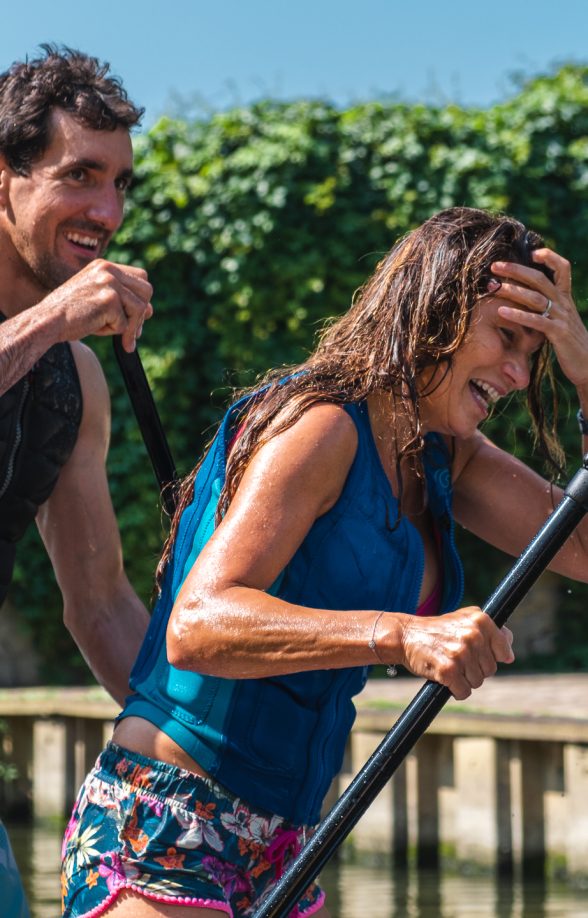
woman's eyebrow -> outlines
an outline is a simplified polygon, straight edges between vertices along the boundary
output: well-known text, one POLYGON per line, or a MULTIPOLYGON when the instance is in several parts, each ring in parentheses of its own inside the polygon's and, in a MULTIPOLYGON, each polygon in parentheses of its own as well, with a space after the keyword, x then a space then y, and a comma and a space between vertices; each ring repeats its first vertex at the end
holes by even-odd
MULTIPOLYGON (((530 354, 533 355, 539 352, 544 345, 546 341, 546 336, 542 335, 542 339, 537 345, 537 346, 531 349, 530 354)), ((537 330, 524 326, 520 326, 524 334, 528 336, 532 336, 538 334, 537 330)))

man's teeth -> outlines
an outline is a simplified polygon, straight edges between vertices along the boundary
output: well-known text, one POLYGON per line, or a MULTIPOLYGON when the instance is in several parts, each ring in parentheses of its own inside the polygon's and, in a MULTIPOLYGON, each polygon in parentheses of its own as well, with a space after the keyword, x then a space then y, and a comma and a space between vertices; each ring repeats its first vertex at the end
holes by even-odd
POLYGON ((500 397, 500 393, 493 387, 488 383, 479 379, 472 379, 472 383, 486 396, 488 402, 493 402, 497 401, 500 397))
POLYGON ((79 233, 71 232, 66 234, 66 238, 70 241, 76 244, 91 248, 96 248, 98 245, 98 239, 95 237, 87 236, 79 233))

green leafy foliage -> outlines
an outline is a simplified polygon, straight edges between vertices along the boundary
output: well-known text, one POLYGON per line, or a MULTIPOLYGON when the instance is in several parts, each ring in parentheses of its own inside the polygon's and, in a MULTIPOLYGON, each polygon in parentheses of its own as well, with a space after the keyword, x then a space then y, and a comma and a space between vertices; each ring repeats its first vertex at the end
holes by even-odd
MULTIPOLYGON (((136 179, 124 224, 109 257, 146 267, 154 287, 155 318, 146 325, 140 351, 179 470, 187 473, 207 441, 233 386, 249 384, 267 367, 300 361, 309 352, 319 322, 346 309, 355 291, 395 240, 437 210, 454 205, 478 206, 517 215, 573 262, 577 300, 584 303, 588 280, 584 241, 588 234, 588 68, 568 65, 555 74, 531 80, 511 99, 488 110, 375 102, 342 111, 322 102, 262 102, 189 123, 165 118, 136 141, 136 179)), ((112 390, 113 428, 109 472, 130 578, 147 602, 151 594, 154 568, 165 532, 152 473, 107 340, 94 341, 112 390)), ((59 681, 78 680, 83 668, 60 622, 60 600, 41 547, 31 534, 22 548, 12 596, 38 638, 49 678, 59 681)), ((532 462, 528 420, 522 406, 513 404, 489 425, 490 435, 532 462)), ((480 547, 464 537, 462 547, 469 572, 469 594, 479 602, 487 595, 488 562, 480 563, 480 547)), ((563 413, 562 438, 574 469, 578 461, 579 438, 573 417, 575 398, 562 381, 563 413)), ((578 661, 588 655, 588 626, 576 626, 574 636, 578 661)), ((586 589, 574 585, 575 610, 586 606, 586 589)), ((573 667, 575 662, 562 650, 562 660, 573 667)))

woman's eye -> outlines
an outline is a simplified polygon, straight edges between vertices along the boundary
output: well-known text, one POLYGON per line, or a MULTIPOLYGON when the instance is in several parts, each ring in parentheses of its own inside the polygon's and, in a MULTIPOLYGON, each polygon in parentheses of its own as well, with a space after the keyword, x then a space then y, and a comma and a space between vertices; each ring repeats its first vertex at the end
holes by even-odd
POLYGON ((85 170, 81 168, 77 168, 70 170, 69 176, 76 181, 83 181, 85 177, 85 170))
POLYGON ((500 331, 504 338, 510 343, 514 340, 515 334, 513 330, 507 328, 501 327, 500 331))

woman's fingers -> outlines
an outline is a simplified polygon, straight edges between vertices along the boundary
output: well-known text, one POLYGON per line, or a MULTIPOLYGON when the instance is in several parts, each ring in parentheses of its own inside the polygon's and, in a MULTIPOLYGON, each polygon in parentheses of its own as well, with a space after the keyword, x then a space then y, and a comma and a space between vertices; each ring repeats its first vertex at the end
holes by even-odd
POLYGON ((543 313, 550 302, 556 303, 562 301, 571 300, 571 263, 551 250, 544 248, 533 251, 533 260, 538 264, 546 265, 553 273, 553 282, 541 270, 514 262, 497 261, 490 266, 500 285, 500 295, 519 303, 538 313, 543 313))
POLYGON ((554 278, 552 282, 541 270, 515 262, 499 261, 494 262, 491 266, 491 272, 500 279, 506 277, 518 282, 524 286, 539 290, 550 296, 555 293, 571 294, 572 275, 570 262, 555 252, 547 248, 533 250, 533 261, 539 265, 544 265, 552 271, 554 278))
POLYGON ((558 287, 543 272, 538 269, 512 262, 496 261, 491 266, 492 274, 502 287, 510 282, 528 293, 535 291, 546 296, 552 296, 557 295, 558 287))
POLYGON ((503 626, 499 629, 503 639, 501 643, 501 652, 505 652, 505 657, 499 660, 500 662, 509 663, 514 662, 514 653, 512 648, 514 636, 511 630, 507 626, 503 626))
POLYGON ((490 266, 500 283, 491 281, 488 288, 490 294, 507 301, 499 306, 498 313, 504 319, 543 334, 553 346, 562 371, 576 387, 588 386, 588 334, 571 294, 571 264, 565 259, 548 248, 533 251, 533 258, 539 264, 544 264, 553 271, 554 278, 553 282, 541 272, 527 266, 499 261, 490 266))
POLYGON ((557 253, 547 248, 533 250, 532 257, 534 262, 545 265, 553 271, 555 276, 554 283, 557 288, 564 293, 571 294, 572 274, 571 267, 571 263, 557 253))
POLYGON ((485 612, 478 607, 468 607, 440 617, 425 617, 407 616, 402 640, 404 656, 403 663, 414 673, 445 685, 457 699, 464 699, 488 677, 496 672, 498 663, 510 663, 514 658, 512 651, 512 633, 507 629, 499 629, 485 612))
POLYGON ((545 293, 508 282, 504 282, 495 288, 490 287, 490 292, 500 298, 524 307, 528 312, 529 310, 535 315, 542 316, 545 312, 550 301, 553 305, 554 300, 545 293))

